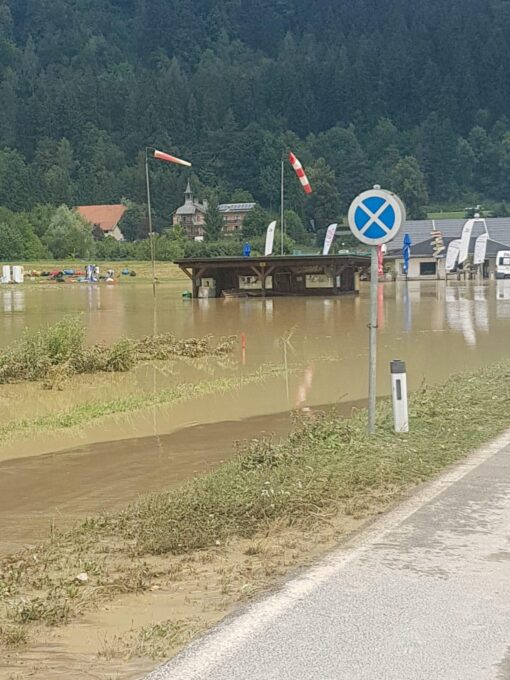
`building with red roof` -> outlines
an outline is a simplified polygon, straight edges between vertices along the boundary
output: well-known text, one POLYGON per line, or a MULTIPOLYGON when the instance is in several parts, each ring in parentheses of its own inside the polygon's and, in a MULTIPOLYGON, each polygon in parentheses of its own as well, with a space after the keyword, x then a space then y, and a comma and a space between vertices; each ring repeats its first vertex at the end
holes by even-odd
POLYGON ((98 228, 103 232, 105 236, 110 236, 119 241, 125 240, 119 225, 127 209, 123 204, 115 204, 113 205, 101 205, 79 206, 75 210, 88 222, 93 226, 98 228))

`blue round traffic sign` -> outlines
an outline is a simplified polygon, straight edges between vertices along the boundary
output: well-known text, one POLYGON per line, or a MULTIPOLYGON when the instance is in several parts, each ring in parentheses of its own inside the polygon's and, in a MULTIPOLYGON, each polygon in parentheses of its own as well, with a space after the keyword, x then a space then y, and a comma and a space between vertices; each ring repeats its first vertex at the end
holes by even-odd
POLYGON ((350 207, 348 215, 349 226, 354 236, 360 241, 365 244, 374 246, 386 243, 395 238, 405 220, 405 208, 401 200, 393 193, 378 188, 364 192, 355 198, 350 207))

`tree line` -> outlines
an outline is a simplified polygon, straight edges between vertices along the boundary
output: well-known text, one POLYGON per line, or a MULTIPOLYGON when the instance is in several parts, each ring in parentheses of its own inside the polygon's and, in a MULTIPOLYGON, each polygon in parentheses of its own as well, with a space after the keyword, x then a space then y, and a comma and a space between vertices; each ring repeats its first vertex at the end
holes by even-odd
MULTIPOLYGON (((145 237, 119 242, 88 222, 76 211, 63 204, 57 208, 47 205, 39 205, 28 211, 16 213, 0 206, 0 261, 30 261, 59 260, 72 258, 84 260, 149 260, 151 256, 150 239, 145 237)), ((271 216, 259 205, 247 217, 244 232, 223 237, 216 218, 210 219, 218 211, 212 210, 206 221, 205 241, 201 242, 190 241, 181 227, 168 227, 154 236, 156 260, 171 261, 184 257, 227 256, 242 255, 244 241, 248 239, 255 253, 263 254, 266 229, 271 216)), ((284 246, 285 253, 291 253, 298 245, 313 248, 315 237, 306 233, 297 214, 289 210, 285 212, 286 230, 284 246)), ((119 226, 128 233, 130 228, 136 227, 141 219, 145 222, 146 214, 143 207, 129 203, 119 226)))
MULTIPOLYGON (((510 81, 510 1, 499 0, 390 0, 384 4, 366 0, 215 0, 91 0, 82 4, 63 0, 0 0, 0 205, 14 212, 28 212, 40 205, 113 203, 126 198, 142 208, 145 201, 144 162, 145 146, 157 146, 193 161, 192 184, 197 195, 228 202, 238 191, 246 191, 268 212, 278 211, 281 155, 291 148, 303 161, 315 191, 306 199, 287 165, 287 203, 307 230, 311 223, 320 229, 344 215, 354 195, 376 183, 401 193, 413 218, 423 216, 426 204, 472 204, 489 201, 510 201, 510 121, 507 115, 510 81)), ((161 233, 169 226, 171 214, 181 203, 187 177, 184 171, 151 161, 156 228, 161 233)))

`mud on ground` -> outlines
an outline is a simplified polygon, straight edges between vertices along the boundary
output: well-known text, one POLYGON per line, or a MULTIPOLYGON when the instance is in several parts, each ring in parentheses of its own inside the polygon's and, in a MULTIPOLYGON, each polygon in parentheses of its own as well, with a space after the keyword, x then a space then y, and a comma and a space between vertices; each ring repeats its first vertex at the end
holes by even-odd
MULTIPOLYGON (((145 560, 132 560, 124 567, 132 572, 134 593, 115 593, 116 584, 112 583, 92 610, 62 628, 42 625, 20 627, 27 634, 26 644, 3 646, 0 663, 0 680, 50 680, 62 678, 77 680, 135 680, 156 666, 158 661, 171 657, 190 641, 238 607, 269 587, 279 585, 290 570, 307 564, 337 545, 338 541, 361 526, 364 520, 341 513, 334 517, 325 519, 321 529, 307 532, 275 526, 267 533, 249 540, 234 540, 216 549, 199 551, 183 556, 152 557, 145 560)), ((88 581, 74 580, 70 587, 88 589, 95 576, 91 573, 88 581)), ((8 631, 21 625, 3 621, 1 630, 8 631)), ((89 555, 92 572, 94 556, 89 555)))

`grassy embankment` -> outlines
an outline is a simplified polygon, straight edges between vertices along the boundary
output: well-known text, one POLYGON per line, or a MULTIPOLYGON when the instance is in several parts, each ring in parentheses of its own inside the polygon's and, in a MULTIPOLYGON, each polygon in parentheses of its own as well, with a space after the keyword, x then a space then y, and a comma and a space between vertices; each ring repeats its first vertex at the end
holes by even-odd
MULTIPOLYGON (((116 276, 122 284, 131 284, 152 282, 152 264, 148 261, 142 261, 124 260, 122 261, 98 261, 97 263, 100 268, 100 273, 104 274, 108 269, 113 269, 116 276), (121 275, 123 268, 137 273, 135 277, 121 275)), ((39 272, 69 269, 84 271, 85 267, 90 261, 66 259, 68 260, 40 261, 20 263, 24 266, 25 272, 35 271, 39 272)), ((170 262, 155 262, 156 279, 161 283, 176 282, 182 282, 184 290, 189 288, 189 278, 174 264, 170 262)), ((48 278, 33 278, 34 283, 48 282, 48 278)), ((26 278, 26 282, 31 282, 31 278, 26 278)))
MULTIPOLYGON (((214 570, 220 574, 226 599, 221 614, 235 603, 271 583, 290 568, 317 554, 317 538, 321 531, 338 541, 352 517, 362 521, 385 510, 406 492, 510 426, 510 360, 472 374, 455 376, 444 386, 425 388, 412 396, 410 407, 410 434, 397 436, 392 430, 391 407, 387 400, 378 405, 378 434, 371 438, 366 433, 366 412, 357 410, 350 419, 318 415, 296 426, 295 431, 280 444, 265 440, 248 443, 232 461, 171 491, 144 497, 120 512, 91 519, 64 535, 56 535, 46 544, 3 560, 0 564, 0 591, 1 597, 0 638, 6 646, 40 635, 41 626, 65 625, 86 610, 130 592, 143 592, 164 584, 170 590, 190 572, 197 581, 192 592, 208 593, 214 570), (288 558, 277 560, 278 569, 261 562, 261 546, 284 546, 287 539, 300 547, 288 558), (232 544, 242 555, 242 569, 224 567, 232 544), (88 575, 82 583, 75 578, 82 571, 88 575), (208 565, 207 573, 199 571, 205 561, 208 565)), ((156 631, 159 653, 165 655, 205 627, 203 604, 198 597, 189 622, 167 619, 156 631)), ((140 639, 153 635, 145 629, 136 632, 130 652, 136 654, 140 639)), ((125 644, 119 654, 127 654, 125 644)))

